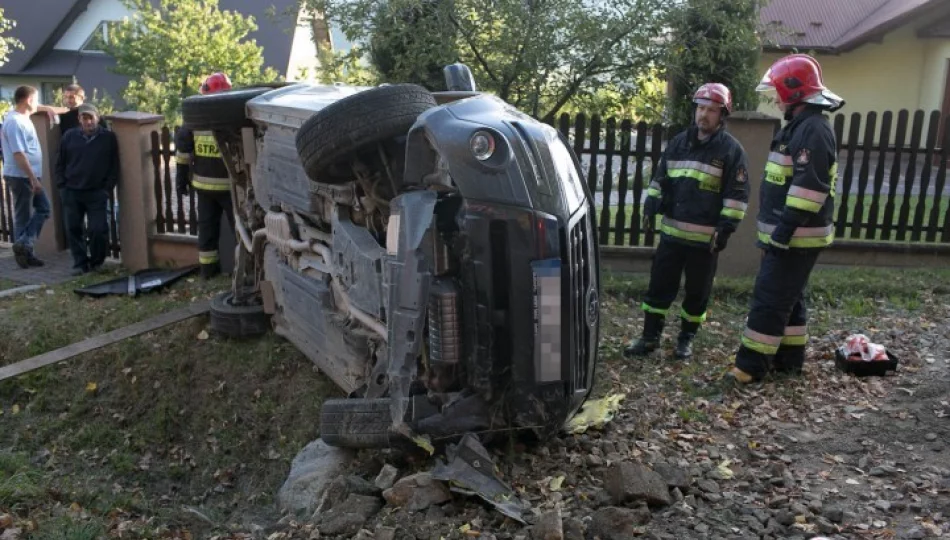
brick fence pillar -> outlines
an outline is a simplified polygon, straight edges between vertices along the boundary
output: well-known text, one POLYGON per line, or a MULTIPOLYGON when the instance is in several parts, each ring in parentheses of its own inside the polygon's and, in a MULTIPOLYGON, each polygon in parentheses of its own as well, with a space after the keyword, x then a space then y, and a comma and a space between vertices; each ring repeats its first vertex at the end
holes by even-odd
POLYGON ((111 122, 118 141, 120 161, 120 177, 118 185, 119 221, 119 232, 122 265, 132 272, 150 267, 152 263, 149 246, 149 234, 153 229, 155 212, 153 168, 151 154, 151 132, 159 129, 163 116, 138 112, 122 112, 105 117, 111 122))

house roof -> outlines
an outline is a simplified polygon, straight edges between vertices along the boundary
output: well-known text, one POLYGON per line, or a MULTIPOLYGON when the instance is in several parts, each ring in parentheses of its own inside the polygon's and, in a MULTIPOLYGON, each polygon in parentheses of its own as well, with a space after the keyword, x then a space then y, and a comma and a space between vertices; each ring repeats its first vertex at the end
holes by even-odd
POLYGON ((923 14, 948 8, 947 0, 773 0, 760 10, 760 22, 767 27, 766 39, 773 44, 770 48, 784 49, 795 48, 802 50, 811 49, 830 52, 846 52, 866 43, 878 39, 888 32, 923 14))
MULTIPOLYGON (((82 11, 87 8, 91 0, 29 0, 4 4, 4 17, 17 22, 9 35, 22 41, 24 48, 12 51, 6 64, 0 66, 0 75, 23 75, 66 76, 78 75, 76 59, 78 52, 53 50, 54 46, 82 11)), ((291 50, 296 18, 286 15, 297 8, 297 0, 219 0, 219 8, 254 16, 258 30, 248 35, 248 39, 255 40, 263 49, 264 65, 273 67, 283 74, 286 69, 291 50)))
POLYGON ((76 15, 89 4, 89 0, 32 0, 20 2, 5 3, 4 10, 4 18, 17 22, 9 35, 18 39, 23 45, 23 49, 14 49, 9 56, 8 62, 0 67, 0 74, 7 75, 20 74, 32 60, 53 46, 46 46, 49 41, 54 42, 67 29, 70 21, 74 20, 76 15))

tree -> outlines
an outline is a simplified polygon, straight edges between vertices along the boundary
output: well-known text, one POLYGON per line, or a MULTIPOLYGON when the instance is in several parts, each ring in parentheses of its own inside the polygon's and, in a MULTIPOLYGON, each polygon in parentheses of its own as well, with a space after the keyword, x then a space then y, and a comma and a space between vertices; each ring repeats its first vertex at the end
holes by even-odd
POLYGON ((672 86, 671 99, 669 104, 670 122, 682 126, 691 124, 691 96, 700 85, 707 82, 718 82, 726 85, 733 92, 734 110, 754 110, 758 104, 758 97, 754 89, 761 75, 757 70, 761 49, 758 27, 758 14, 764 0, 686 0, 673 11, 671 19, 671 35, 666 66, 666 75, 672 86))
POLYGON ((548 121, 573 100, 596 94, 599 89, 610 87, 622 101, 637 96, 639 79, 648 72, 662 52, 661 36, 670 0, 389 0, 301 0, 311 9, 323 14, 371 59, 379 63, 380 57, 370 54, 372 50, 390 52, 389 69, 383 64, 375 65, 377 73, 388 72, 387 82, 431 82, 433 66, 460 60, 470 67, 480 88, 492 93, 539 118, 548 121))
POLYGON ((22 49, 23 45, 17 38, 4 35, 16 25, 15 21, 8 19, 4 17, 4 10, 0 6, 0 66, 6 63, 12 51, 17 48, 22 49))
POLYGON ((263 69, 262 49, 252 40, 247 40, 247 35, 257 29, 254 19, 235 12, 219 9, 217 0, 123 0, 134 14, 115 26, 105 50, 116 58, 115 72, 129 76, 131 81, 121 95, 131 107, 163 113, 167 122, 178 123, 181 99, 198 92, 198 88, 205 77, 216 71, 226 72, 235 86, 275 81, 278 74, 271 68, 263 69))

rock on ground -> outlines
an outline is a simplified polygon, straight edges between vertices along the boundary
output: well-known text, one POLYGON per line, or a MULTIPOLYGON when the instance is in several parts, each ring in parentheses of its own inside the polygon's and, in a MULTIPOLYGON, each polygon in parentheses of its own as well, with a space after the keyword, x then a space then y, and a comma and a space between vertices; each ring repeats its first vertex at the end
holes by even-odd
POLYGON ((343 472, 354 456, 353 451, 329 446, 319 438, 307 445, 294 459, 288 476, 278 493, 278 507, 282 513, 291 513, 298 517, 310 517, 327 486, 343 472))

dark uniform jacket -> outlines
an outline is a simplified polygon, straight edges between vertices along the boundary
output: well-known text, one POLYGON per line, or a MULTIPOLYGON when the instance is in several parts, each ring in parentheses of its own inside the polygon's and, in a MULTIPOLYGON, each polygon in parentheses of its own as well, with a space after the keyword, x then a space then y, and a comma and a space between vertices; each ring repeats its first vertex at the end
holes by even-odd
POLYGON ((188 174, 192 172, 191 183, 192 187, 198 190, 211 191, 230 191, 229 175, 216 141, 211 131, 193 131, 187 126, 181 126, 176 133, 176 144, 177 182, 187 182, 188 174))
POLYGON ((829 122, 820 109, 808 107, 792 119, 773 139, 761 189, 759 214, 757 222, 759 245, 783 249, 821 249, 832 244, 834 236, 835 186, 837 171, 837 150, 835 136, 829 122))
POLYGON ((721 129, 704 142, 697 140, 698 127, 692 126, 670 141, 655 171, 647 192, 647 216, 659 213, 664 215, 660 229, 664 239, 695 246, 708 246, 715 232, 726 237, 734 231, 745 215, 748 201, 748 182, 747 159, 744 149, 732 135, 721 129))

